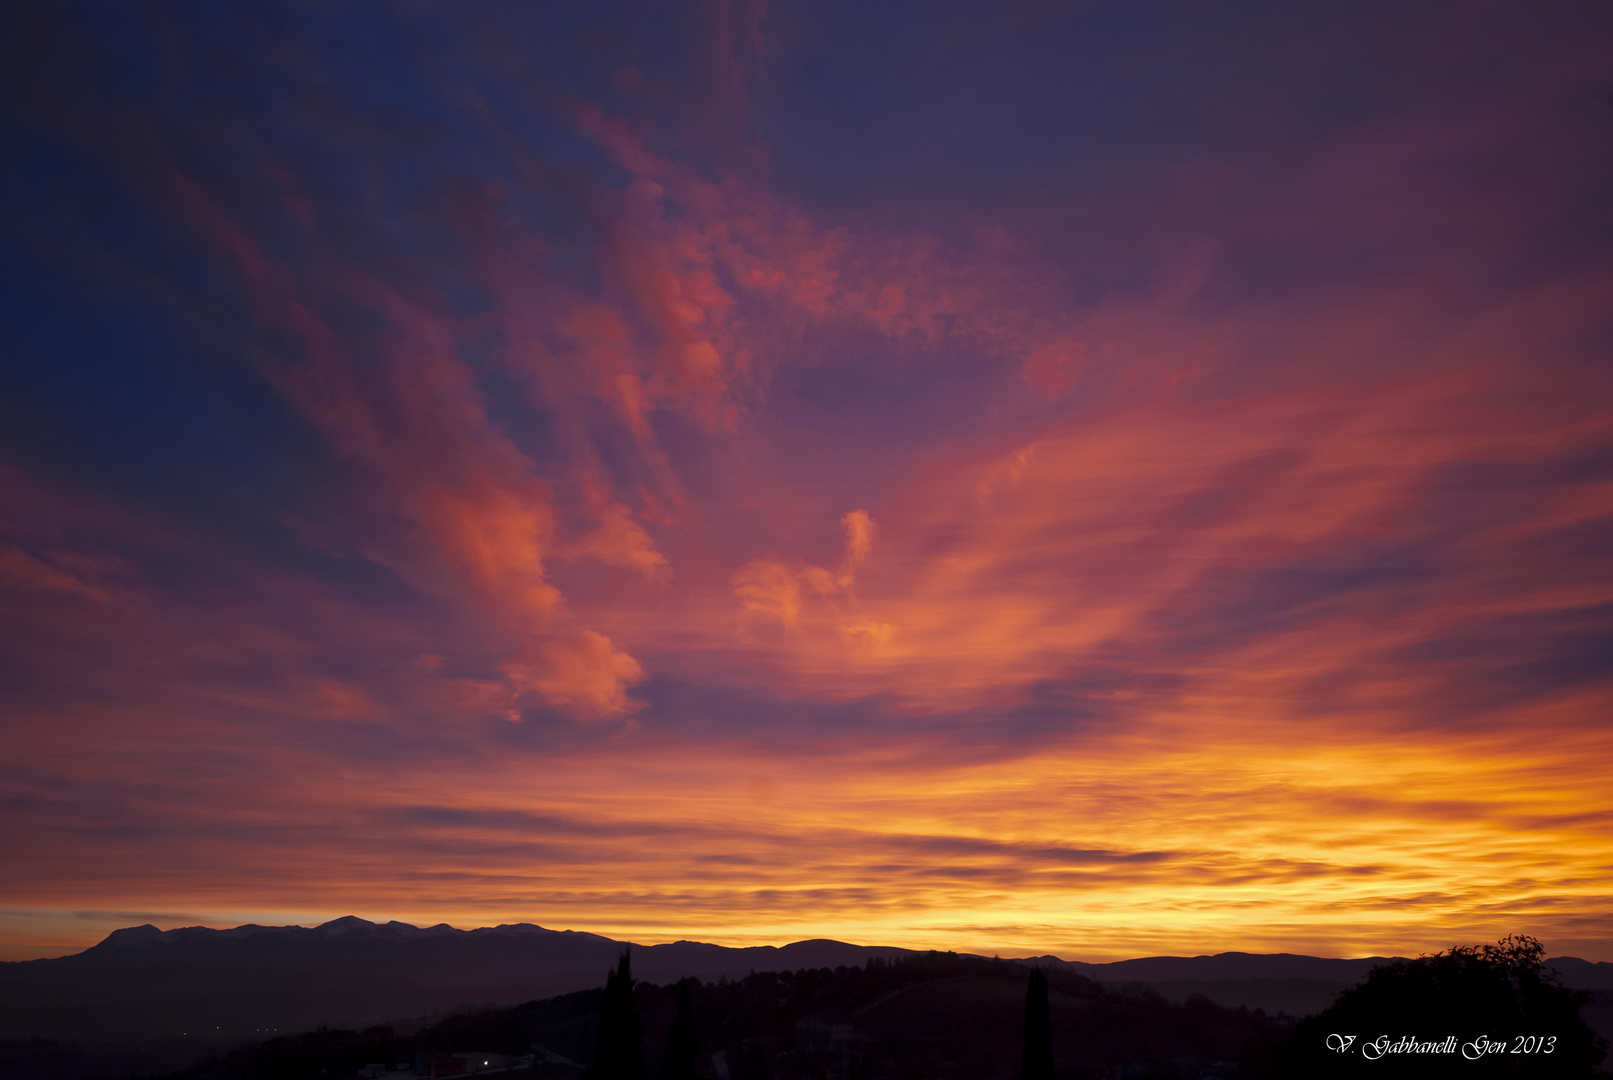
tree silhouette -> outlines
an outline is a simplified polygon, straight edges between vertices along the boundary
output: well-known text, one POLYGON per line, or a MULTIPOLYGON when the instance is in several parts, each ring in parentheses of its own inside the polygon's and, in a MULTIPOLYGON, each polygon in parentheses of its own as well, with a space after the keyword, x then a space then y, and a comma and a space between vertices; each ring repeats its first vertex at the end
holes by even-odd
POLYGON ((1542 968, 1544 947, 1531 936, 1511 936, 1493 945, 1456 947, 1439 954, 1375 967, 1362 984, 1341 993, 1333 1006, 1295 1026, 1274 1075, 1325 1077, 1385 1076, 1450 1077, 1589 1077, 1605 1053, 1579 1013, 1589 994, 1564 988, 1553 972, 1542 968), (1376 1049, 1412 1042, 1435 1046, 1455 1035, 1453 1051, 1376 1049), (1355 1039, 1346 1049, 1340 1046, 1350 1035, 1355 1039), (1500 1051, 1479 1052, 1486 1043, 1500 1051))
POLYGON ((585 1075, 588 1080, 644 1080, 640 1027, 632 995, 633 980, 630 971, 630 954, 624 949, 615 971, 608 972, 601 1012, 598 1049, 593 1064, 585 1075))
POLYGON ((1026 999, 1023 1055, 1021 1080, 1055 1080, 1047 980, 1038 967, 1031 971, 1026 999))
POLYGON ((695 1080, 697 1044, 687 980, 679 982, 677 1011, 666 1045, 660 1076, 662 1080, 695 1080))

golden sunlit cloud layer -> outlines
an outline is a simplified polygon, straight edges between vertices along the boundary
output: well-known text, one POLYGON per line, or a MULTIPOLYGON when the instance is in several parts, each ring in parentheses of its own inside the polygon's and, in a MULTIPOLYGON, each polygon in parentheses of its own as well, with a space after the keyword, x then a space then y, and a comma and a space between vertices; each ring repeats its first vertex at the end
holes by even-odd
MULTIPOLYGON (((1613 960, 1613 329, 1608 207, 1613 145, 1585 90, 1610 58, 1574 28, 1434 11, 1389 42, 1344 14, 1222 29, 1251 52, 1282 36, 1295 111, 1252 115, 1258 80, 1200 101, 1192 65, 1215 64, 1175 35, 1125 44, 1199 109, 1187 135, 1143 110, 1114 129, 1166 132, 1142 146, 1070 103, 1092 144, 1023 175, 1017 157, 911 172, 952 144, 913 141, 898 159, 852 132, 840 155, 867 164, 866 187, 822 169, 801 57, 830 48, 799 20, 725 6, 637 31, 548 27, 530 10, 397 17, 355 75, 330 51, 358 16, 179 18, 159 63, 127 52, 152 26, 87 27, 25 4, 17 23, 54 63, 28 67, 15 205, 30 216, 9 382, 14 433, 0 449, 1 957, 71 952, 123 924, 318 920, 343 914, 470 926, 525 921, 633 938, 755 944, 810 938, 1092 960, 1233 950, 1391 956, 1529 932, 1555 952, 1613 960), (1321 83, 1366 54, 1414 103, 1323 104, 1321 83), (1480 60, 1497 40, 1515 43, 1515 67, 1498 76, 1480 60)), ((907 130, 923 109, 855 56, 835 53, 870 113, 861 132, 907 130)), ((1110 47, 1096 23, 1070 30, 1095 57, 1110 47)), ((995 52, 957 76, 991 82, 995 52)))

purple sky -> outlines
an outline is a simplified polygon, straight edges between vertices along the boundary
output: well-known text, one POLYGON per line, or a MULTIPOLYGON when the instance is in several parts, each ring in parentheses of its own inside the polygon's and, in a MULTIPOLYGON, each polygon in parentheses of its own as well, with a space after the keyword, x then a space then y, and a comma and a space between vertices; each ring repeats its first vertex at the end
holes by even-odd
POLYGON ((129 923, 313 922, 345 913, 467 926, 524 920, 639 939, 774 943, 806 937, 1087 959, 1232 950, 1401 955, 1527 932, 1557 952, 1613 961, 1613 325, 1613 14, 1605 4, 745 4, 13 3, 0 18, 5 283, 0 396, 0 912, 0 958, 60 955, 129 923))

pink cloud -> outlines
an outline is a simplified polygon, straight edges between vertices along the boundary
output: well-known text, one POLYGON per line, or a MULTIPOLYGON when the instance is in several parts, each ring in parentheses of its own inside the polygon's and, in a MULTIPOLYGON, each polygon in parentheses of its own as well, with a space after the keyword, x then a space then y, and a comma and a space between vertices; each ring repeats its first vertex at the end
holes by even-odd
MULTIPOLYGON (((112 599, 108 592, 57 565, 52 565, 17 547, 3 544, 0 548, 0 581, 13 587, 31 591, 65 593, 86 598, 101 604, 108 604, 112 599)), ((57 561, 66 561, 58 554, 57 561)))

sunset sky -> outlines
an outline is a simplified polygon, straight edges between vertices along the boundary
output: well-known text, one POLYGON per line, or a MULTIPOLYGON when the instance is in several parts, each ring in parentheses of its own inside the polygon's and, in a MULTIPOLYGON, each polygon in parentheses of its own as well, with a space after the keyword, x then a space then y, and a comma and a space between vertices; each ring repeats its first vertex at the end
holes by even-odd
POLYGON ((15 1, 0 16, 0 268, 0 960, 77 952, 118 926, 314 922, 346 914, 468 927, 523 921, 638 940, 778 944, 803 938, 1088 960, 1230 951, 1406 955, 1527 932, 1558 954, 1613 961, 1613 8, 1604 3, 959 3, 94 3, 15 1))

